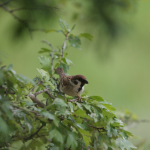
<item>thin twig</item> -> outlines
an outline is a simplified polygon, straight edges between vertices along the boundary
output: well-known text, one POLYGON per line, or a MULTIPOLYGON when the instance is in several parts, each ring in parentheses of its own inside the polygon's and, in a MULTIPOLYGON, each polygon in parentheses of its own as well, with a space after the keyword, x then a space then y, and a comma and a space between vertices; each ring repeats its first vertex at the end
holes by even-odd
POLYGON ((100 132, 99 129, 103 129, 105 132, 105 128, 103 127, 97 127, 90 125, 87 126, 94 128, 99 132, 100 132))
POLYGON ((31 138, 32 140, 35 135, 39 136, 38 135, 39 131, 45 126, 43 124, 35 133, 24 139, 26 141, 30 140, 31 138))
POLYGON ((43 90, 42 90, 35 93, 33 94, 36 96, 42 93, 44 93, 48 91, 50 89, 48 88, 43 90))
POLYGON ((46 105, 47 107, 48 104, 48 96, 47 94, 46 105))
POLYGON ((29 92, 33 92, 35 88, 37 86, 42 83, 43 83, 43 81, 39 81, 41 82, 38 82, 36 86, 32 87, 34 88, 29 92))
POLYGON ((66 37, 64 43, 63 41, 62 50, 62 58, 64 58, 64 51, 66 47, 66 42, 68 39, 69 32, 65 35, 66 37))
POLYGON ((53 99, 55 99, 55 98, 48 90, 44 93, 48 94, 49 97, 53 99))
POLYGON ((12 10, 10 10, 6 7, 4 5, 0 5, 0 7, 4 9, 5 11, 9 13, 16 19, 25 26, 28 30, 30 34, 30 35, 32 39, 31 30, 31 29, 28 23, 27 22, 27 21, 21 19, 12 12, 10 11, 12 10))
POLYGON ((86 103, 83 101, 79 101, 79 99, 77 97, 76 99, 68 100, 66 101, 71 102, 75 102, 86 103))

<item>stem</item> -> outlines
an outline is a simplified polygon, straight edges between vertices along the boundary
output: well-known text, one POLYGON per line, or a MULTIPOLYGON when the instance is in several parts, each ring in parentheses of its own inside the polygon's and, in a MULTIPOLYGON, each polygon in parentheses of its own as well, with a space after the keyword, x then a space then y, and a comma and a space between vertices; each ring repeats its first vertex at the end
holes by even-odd
POLYGON ((64 58, 64 51, 66 47, 66 42, 68 39, 69 32, 66 32, 68 33, 64 36, 66 37, 64 43, 63 41, 62 50, 62 58, 64 58))

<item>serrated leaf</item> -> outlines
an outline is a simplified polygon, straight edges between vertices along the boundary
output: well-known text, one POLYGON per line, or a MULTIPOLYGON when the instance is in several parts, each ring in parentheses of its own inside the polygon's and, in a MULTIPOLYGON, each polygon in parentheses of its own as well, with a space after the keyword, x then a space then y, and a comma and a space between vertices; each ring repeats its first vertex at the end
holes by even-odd
POLYGON ((41 75, 44 81, 49 85, 50 85, 50 86, 52 90, 56 88, 55 87, 50 80, 50 78, 48 74, 47 76, 47 72, 42 69, 39 69, 37 68, 38 71, 41 75))
POLYGON ((63 107, 68 107, 68 105, 64 102, 65 101, 59 98, 57 98, 53 101, 53 105, 54 103, 57 107, 57 105, 63 107))
POLYGON ((131 143, 127 140, 119 138, 119 139, 116 140, 116 143, 118 146, 119 147, 123 150, 126 150, 124 149, 128 150, 137 149, 137 147, 136 147, 131 143))
POLYGON ((89 99, 91 99, 101 102, 99 101, 104 101, 102 97, 98 96, 90 96, 89 99))
POLYGON ((83 139, 85 143, 85 144, 87 148, 90 144, 91 140, 89 137, 83 135, 83 139))
POLYGON ((49 132, 49 135, 50 139, 56 138, 54 139, 61 143, 63 143, 63 137, 61 133, 56 129, 53 129, 53 130, 49 132))
POLYGON ((41 114, 42 115, 46 118, 47 118, 54 121, 55 125, 58 126, 59 125, 59 121, 57 117, 49 112, 47 111, 42 111, 41 114))
POLYGON ((86 109, 90 112, 92 113, 91 106, 87 104, 82 104, 85 108, 86 109))
POLYGON ((84 110, 78 109, 75 113, 75 115, 79 117, 79 116, 84 118, 91 119, 85 112, 84 110))
POLYGON ((69 42, 71 45, 71 46, 80 50, 81 50, 80 44, 81 46, 81 41, 79 37, 77 36, 73 36, 72 33, 69 37, 69 42))
POLYGON ((41 64, 43 69, 45 70, 49 70, 51 66, 51 62, 49 57, 45 56, 39 56, 38 59, 39 57, 40 64, 41 64))
POLYGON ((65 64, 70 65, 73 63, 72 61, 66 58, 63 58, 61 59, 65 64))
POLYGON ((87 130, 89 128, 88 124, 84 122, 85 123, 76 123, 76 126, 83 130, 87 130))
POLYGON ((70 102, 68 102, 68 104, 70 108, 71 112, 74 112, 73 108, 73 104, 70 102))
POLYGON ((86 131, 80 128, 78 128, 78 130, 80 133, 81 134, 85 136, 91 136, 91 132, 90 134, 89 131, 86 131))
POLYGON ((76 150, 76 148, 78 145, 77 141, 75 140, 77 140, 77 136, 73 133, 70 132, 68 135, 67 142, 67 147, 68 149, 71 145, 71 150, 76 150))
POLYGON ((124 123, 119 119, 115 118, 111 123, 110 125, 116 127, 123 127, 124 125, 124 123))
POLYGON ((60 63, 57 63, 54 68, 58 68, 60 65, 60 63))
POLYGON ((100 103, 107 108, 107 109, 111 111, 115 111, 116 109, 112 106, 110 104, 106 104, 100 103))
POLYGON ((79 108, 83 110, 82 104, 81 104, 77 102, 75 102, 79 108))
POLYGON ((41 48, 41 50, 37 53, 41 53, 52 52, 52 50, 45 48, 41 48))
POLYGON ((81 37, 83 37, 91 41, 93 40, 93 36, 91 34, 87 33, 82 33, 78 36, 81 37))

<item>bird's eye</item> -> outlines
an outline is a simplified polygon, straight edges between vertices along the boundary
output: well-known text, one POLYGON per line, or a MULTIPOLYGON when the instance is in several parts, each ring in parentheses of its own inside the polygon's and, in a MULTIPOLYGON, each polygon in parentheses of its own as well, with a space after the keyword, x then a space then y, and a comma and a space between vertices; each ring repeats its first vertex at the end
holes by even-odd
POLYGON ((72 82, 76 85, 78 84, 78 81, 74 80, 76 81, 72 82))

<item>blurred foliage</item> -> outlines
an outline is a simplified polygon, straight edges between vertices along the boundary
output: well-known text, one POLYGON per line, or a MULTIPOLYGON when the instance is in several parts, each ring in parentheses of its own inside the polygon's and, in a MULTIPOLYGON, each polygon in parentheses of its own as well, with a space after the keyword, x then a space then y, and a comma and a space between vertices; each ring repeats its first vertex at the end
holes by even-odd
MULTIPOLYGON (((128 141, 129 137, 134 136, 130 132, 124 129, 125 125, 122 120, 127 120, 124 116, 121 121, 115 113, 116 109, 108 102, 99 96, 87 96, 86 92, 82 94, 82 102, 67 96, 64 100, 63 94, 57 89, 58 83, 54 69, 58 67, 62 67, 66 73, 69 69, 70 65, 72 65, 72 61, 67 58, 67 53, 65 53, 66 47, 66 43, 67 39, 74 48, 80 49, 81 41, 80 36, 91 40, 92 36, 86 33, 78 35, 71 34, 71 30, 66 22, 60 19, 59 23, 62 29, 63 30, 55 30, 65 36, 65 41, 64 41, 61 49, 55 49, 52 44, 46 41, 42 41, 49 45, 51 49, 42 48, 39 52, 44 54, 47 56, 40 56, 39 59, 43 69, 37 69, 40 75, 31 80, 23 76, 19 75, 12 69, 12 65, 8 66, 7 68, 1 64, 0 73, 0 136, 0 149, 8 150, 12 143, 18 141, 22 141, 21 150, 28 149, 40 149, 44 145, 47 150, 73 150, 77 149, 82 150, 96 150, 105 149, 110 150, 114 149, 130 150, 137 148, 128 141), (40 93, 42 97, 40 101, 37 97, 40 93), (57 62, 56 63, 53 69, 53 61, 57 62), (30 141, 26 145, 26 141, 30 141)), ((134 121, 130 114, 126 123, 129 124, 134 121)))
POLYGON ((15 34, 13 34, 17 37, 21 36, 24 30, 28 29, 30 33, 37 30, 42 27, 37 23, 45 23, 52 19, 51 23, 54 23, 54 18, 59 17, 60 17, 60 10, 67 12, 68 7, 67 6, 68 3, 71 3, 71 7, 73 7, 71 14, 72 14, 72 19, 76 21, 78 20, 82 20, 83 24, 89 23, 93 25, 94 26, 98 26, 103 29, 110 35, 114 37, 118 34, 120 30, 123 25, 123 20, 124 20, 120 14, 121 12, 125 12, 125 13, 129 10, 133 10, 135 6, 136 1, 134 0, 99 0, 85 1, 87 0, 79 1, 73 1, 63 0, 51 1, 43 0, 45 1, 35 0, 28 1, 26 0, 0 0, 0 8, 9 13, 19 22, 12 26, 15 28, 13 29, 15 34))

